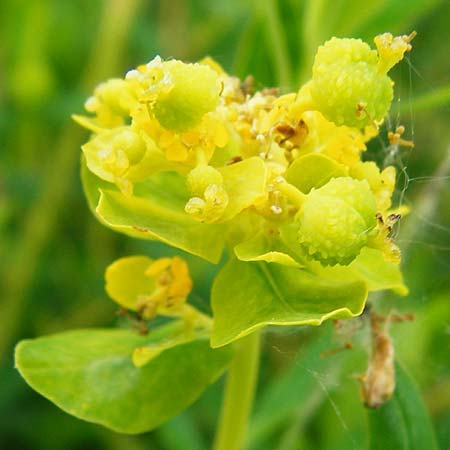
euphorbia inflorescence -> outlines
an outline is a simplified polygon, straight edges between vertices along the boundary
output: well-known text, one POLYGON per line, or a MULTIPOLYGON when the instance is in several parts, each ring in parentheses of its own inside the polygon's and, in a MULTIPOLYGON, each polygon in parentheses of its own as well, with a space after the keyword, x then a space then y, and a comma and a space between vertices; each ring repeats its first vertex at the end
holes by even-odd
MULTIPOLYGON (((74 116, 75 120, 93 132, 91 139, 82 147, 86 168, 101 181, 109 183, 108 190, 120 204, 126 220, 117 220, 117 214, 105 213, 101 198, 95 212, 104 223, 134 236, 155 238, 210 260, 218 260, 223 246, 227 243, 241 261, 265 261, 290 266, 302 267, 316 273, 318 266, 351 266, 365 247, 379 250, 370 256, 399 264, 399 252, 389 235, 390 228, 384 225, 399 217, 391 210, 395 179, 395 168, 391 166, 381 169, 373 162, 365 162, 360 159, 368 141, 377 135, 393 97, 393 82, 386 73, 411 49, 410 41, 414 35, 395 37, 386 33, 375 38, 376 50, 358 39, 331 39, 318 49, 312 71, 312 79, 296 92, 281 95, 277 89, 265 89, 255 92, 237 78, 229 75, 209 57, 193 65, 176 60, 164 61, 158 56, 148 63, 128 72, 123 79, 112 79, 98 86, 86 103, 86 108, 93 116, 74 116), (170 213, 158 222, 157 203, 151 193, 152 183, 163 183, 163 200, 172 204, 170 213), (146 204, 153 205, 155 228, 143 227, 137 217, 145 218, 146 204), (202 231, 194 232, 199 225, 206 234, 217 233, 213 246, 200 244, 202 231)), ((144 315, 152 316, 161 308, 156 301, 143 306, 144 315)))
MULTIPOLYGON (((392 206, 397 170, 392 166, 382 168, 361 158, 368 141, 376 136, 393 99, 393 83, 386 73, 410 50, 413 35, 394 37, 388 33, 375 37, 376 51, 358 39, 331 39, 318 49, 310 80, 296 92, 282 94, 275 88, 254 92, 251 83, 229 75, 209 57, 194 64, 157 58, 128 72, 123 79, 111 79, 99 85, 84 106, 91 116, 74 116, 75 120, 93 133, 82 149, 82 181, 89 205, 99 220, 111 229, 138 238, 156 240, 218 264, 227 246, 227 259, 214 278, 211 289, 212 318, 188 298, 194 285, 186 262, 179 256, 151 259, 144 255, 124 257, 110 264, 105 273, 107 294, 121 307, 120 313, 139 330, 81 330, 21 342, 16 349, 16 365, 32 387, 73 415, 129 434, 150 431, 191 404, 230 364, 235 350, 231 343, 267 325, 321 325, 325 320, 355 317, 363 312, 369 291, 392 290, 402 295, 407 293, 399 267, 400 251, 391 239, 392 225, 399 219, 401 210, 392 206)), ((236 425, 229 412, 245 422, 256 377, 258 333, 243 339, 231 369, 222 424, 236 425)), ((377 331, 376 342, 387 343, 387 358, 374 347, 376 366, 372 363, 363 387, 369 404, 376 405, 393 393, 393 352, 389 339, 377 331), (373 367, 386 369, 388 383, 374 384, 373 367)), ((401 138, 405 128, 401 126, 387 136, 392 145, 412 144, 401 138)), ((218 436, 234 436, 233 427, 218 436)), ((223 441, 220 449, 238 448, 223 441)))

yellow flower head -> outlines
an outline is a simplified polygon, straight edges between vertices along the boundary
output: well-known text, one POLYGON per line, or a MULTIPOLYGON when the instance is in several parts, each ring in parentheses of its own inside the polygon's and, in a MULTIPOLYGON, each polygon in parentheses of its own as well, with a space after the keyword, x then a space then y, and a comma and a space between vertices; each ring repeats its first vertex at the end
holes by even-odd
POLYGON ((187 297, 190 293, 193 285, 186 262, 178 257, 158 259, 154 261, 144 256, 132 256, 117 260, 107 268, 105 276, 106 280, 106 291, 112 299, 124 307, 139 312, 145 319, 151 319, 157 314, 180 316, 184 315, 186 311, 183 307, 187 297))
POLYGON ((110 79, 96 87, 93 95, 86 100, 85 107, 87 111, 96 115, 96 121, 98 126, 104 128, 109 128, 124 125, 127 118, 131 110, 135 107, 137 100, 132 90, 127 82, 121 79, 110 79))

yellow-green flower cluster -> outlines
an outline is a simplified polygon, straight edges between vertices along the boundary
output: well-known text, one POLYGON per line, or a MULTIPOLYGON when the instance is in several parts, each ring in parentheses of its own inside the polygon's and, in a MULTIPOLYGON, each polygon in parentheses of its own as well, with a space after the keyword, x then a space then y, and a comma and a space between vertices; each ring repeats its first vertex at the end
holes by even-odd
MULTIPOLYGON (((378 128, 388 111, 393 97, 393 82, 386 74, 410 49, 411 36, 395 37, 385 34, 375 38, 376 51, 358 39, 332 39, 319 48, 314 63, 311 80, 296 92, 281 95, 275 88, 254 92, 249 84, 229 75, 211 59, 189 64, 174 60, 164 61, 159 57, 127 73, 124 79, 112 79, 98 86, 85 105, 92 116, 75 116, 75 120, 92 132, 91 138, 82 148, 87 168, 126 197, 133 198, 145 183, 162 173, 174 172, 184 179, 184 186, 176 197, 185 198, 184 207, 176 211, 176 221, 182 214, 189 220, 209 226, 224 224, 221 231, 242 260, 256 260, 276 254, 280 263, 304 265, 313 259, 324 265, 349 265, 366 246, 383 250, 386 259, 398 262, 399 252, 389 239, 385 224, 392 215, 391 199, 395 184, 395 168, 387 167, 382 170, 374 163, 360 160, 367 141, 378 134, 378 128), (263 247, 256 240, 265 237, 263 247)), ((145 199, 145 194, 139 193, 140 199, 145 199)))
POLYGON ((183 259, 177 257, 152 260, 145 256, 132 256, 118 259, 107 268, 105 276, 106 282, 106 290, 110 297, 122 307, 138 312, 143 319, 151 319, 157 314, 175 317, 181 316, 185 318, 196 319, 201 316, 194 308, 187 304, 186 300, 192 289, 193 284, 187 264, 183 259))

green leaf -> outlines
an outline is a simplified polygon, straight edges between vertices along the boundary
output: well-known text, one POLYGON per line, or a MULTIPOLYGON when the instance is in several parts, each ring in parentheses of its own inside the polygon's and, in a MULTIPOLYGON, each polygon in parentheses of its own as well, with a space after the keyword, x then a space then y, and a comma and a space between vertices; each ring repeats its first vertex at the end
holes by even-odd
POLYGON ((350 264, 350 268, 367 283, 369 291, 376 291, 389 289, 400 295, 407 295, 409 291, 404 282, 402 274, 399 265, 388 261, 384 257, 381 251, 367 247, 362 249, 360 255, 350 264))
POLYGON ((138 347, 133 351, 132 360, 134 365, 139 368, 144 366, 156 358, 162 353, 180 345, 188 343, 201 338, 209 338, 209 332, 206 330, 181 330, 180 333, 175 333, 174 335, 163 341, 148 344, 142 347, 138 347))
MULTIPOLYGON (((118 192, 110 191, 101 191, 100 199, 96 210, 99 216, 113 229, 135 237, 146 239, 155 239, 185 251, 204 258, 216 264, 220 258, 224 243, 223 226, 200 223, 189 217, 182 208, 174 208, 164 203, 164 199, 158 197, 159 192, 154 194, 151 198, 128 197, 118 192)), ((170 190, 169 182, 166 189, 170 190)))
POLYGON ((368 411, 370 438, 369 450, 437 450, 437 444, 430 418, 416 385, 404 369, 397 362, 396 367, 396 388, 392 399, 378 409, 368 411))
POLYGON ((117 190, 115 185, 101 179, 91 172, 87 167, 85 157, 86 156, 82 155, 81 160, 81 177, 83 188, 88 204, 90 210, 103 225, 108 225, 96 214, 96 209, 100 196, 100 189, 113 189, 117 190))
POLYGON ((403 277, 399 265, 386 261, 381 251, 366 247, 361 250, 360 255, 348 266, 344 266, 324 267, 317 263, 312 262, 308 264, 314 271, 318 275, 337 280, 360 280, 365 282, 369 291, 391 290, 400 295, 408 295, 408 289, 404 283, 403 277))
POLYGON ((357 280, 341 282, 320 277, 302 269, 262 262, 241 262, 232 258, 219 273, 212 287, 212 304, 214 320, 211 342, 212 347, 220 347, 240 338, 265 325, 319 325, 325 320, 357 316, 362 312, 367 296, 367 289, 365 283, 357 280))
POLYGON ((285 179, 306 194, 313 188, 318 188, 326 184, 332 178, 347 176, 348 172, 345 166, 322 154, 312 153, 297 158, 289 167, 285 174, 285 179))
POLYGON ((127 196, 118 191, 115 185, 102 180, 90 172, 82 160, 82 177, 84 189, 91 209, 97 217, 103 224, 116 231, 142 239, 155 239, 215 263, 219 261, 224 245, 224 225, 206 224, 196 221, 184 212, 184 207, 189 198, 184 178, 175 172, 162 172, 154 175, 147 181, 135 185, 135 195, 127 196))
POLYGON ((202 339, 209 339, 210 335, 210 325, 208 328, 194 327, 192 323, 180 322, 174 322, 174 330, 170 333, 156 340, 151 340, 150 342, 146 342, 144 346, 135 347, 131 356, 132 361, 135 367, 139 368, 144 366, 155 359, 164 352, 181 345, 202 339))
POLYGON ((100 329, 78 330, 21 342, 17 346, 15 356, 16 366, 29 385, 65 411, 81 419, 100 424, 119 432, 133 434, 145 432, 154 428, 180 412, 196 400, 203 390, 221 374, 232 357, 231 348, 212 350, 206 339, 200 339, 166 350, 142 368, 135 368, 130 357, 134 349, 165 338, 180 325, 176 322, 155 330, 147 336, 140 336, 128 330, 104 330, 100 329))

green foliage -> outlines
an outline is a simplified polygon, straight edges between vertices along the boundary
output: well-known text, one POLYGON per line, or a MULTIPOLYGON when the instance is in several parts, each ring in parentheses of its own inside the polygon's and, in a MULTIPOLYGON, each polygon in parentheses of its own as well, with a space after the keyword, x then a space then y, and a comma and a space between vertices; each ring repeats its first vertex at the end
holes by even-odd
POLYGON ((260 158, 253 157, 241 162, 223 168, 221 171, 224 181, 224 185, 230 198, 230 202, 221 219, 223 221, 229 220, 245 209, 264 199, 267 179, 267 171, 266 167, 260 158))
MULTIPOLYGON (((112 79, 99 85, 84 106, 94 117, 74 116, 75 121, 94 133, 82 148, 82 180, 88 204, 101 223, 114 230, 138 238, 159 241, 217 264, 226 244, 235 254, 218 273, 211 291, 212 320, 185 301, 193 288, 187 264, 179 257, 152 260, 143 255, 120 258, 106 269, 106 292, 122 307, 135 313, 134 319, 144 334, 152 327, 148 339, 127 334, 125 349, 117 344, 124 332, 103 336, 102 332, 86 331, 20 343, 15 362, 31 386, 73 415, 131 434, 146 431, 159 425, 191 403, 209 381, 215 378, 228 360, 210 349, 204 350, 206 336, 212 348, 223 347, 267 325, 321 325, 325 320, 355 317, 363 312, 369 290, 392 288, 404 293, 404 285, 393 253, 398 252, 382 224, 391 217, 389 210, 395 182, 395 168, 389 182, 383 186, 383 170, 368 170, 360 158, 366 142, 379 131, 373 124, 353 121, 359 118, 356 100, 366 93, 369 99, 363 101, 367 118, 378 108, 375 119, 381 123, 393 95, 382 98, 373 89, 380 84, 372 79, 355 87, 362 57, 374 78, 382 75, 410 49, 407 37, 377 36, 378 54, 360 41, 334 38, 318 50, 312 81, 297 92, 282 96, 266 91, 247 94, 242 84, 210 59, 193 65, 174 60, 165 62, 159 57, 126 73, 125 79, 112 79), (338 76, 340 86, 354 93, 346 106, 340 101, 324 103, 321 95, 329 96, 336 83, 329 75, 338 76), (154 329, 149 323, 158 315, 181 320, 177 333, 164 335, 165 328, 154 329), (171 386, 186 371, 186 385, 171 386), (74 386, 81 386, 81 394, 73 401, 74 386), (95 377, 106 380, 99 389, 94 383, 95 377), (386 269, 373 277, 375 264, 386 269), (337 266, 337 272, 327 272, 326 266, 337 266), (95 346, 95 351, 84 354, 88 345, 95 346), (70 353, 61 350, 62 346, 71 347, 70 353), (140 408, 139 397, 148 406, 140 408), (116 387, 119 396, 109 393, 116 387), (230 159, 219 156, 223 150, 230 159), (358 129, 371 124, 363 133, 358 129)), ((242 446, 257 371, 258 335, 254 335, 248 347, 243 339, 231 370, 215 450, 237 450, 242 446), (248 398, 237 411, 233 411, 244 387, 248 398), (232 440, 229 426, 241 429, 232 440), (231 412, 240 419, 238 423, 231 419, 231 412)))
POLYGON ((188 195, 182 179, 177 173, 164 172, 143 185, 136 192, 136 196, 130 197, 120 193, 113 185, 110 185, 83 168, 82 177, 88 201, 100 221, 116 231, 124 233, 130 236, 145 239, 157 239, 181 249, 203 257, 215 263, 219 260, 224 243, 221 225, 212 225, 199 223, 183 213, 184 204, 188 195))
POLYGON ((213 382, 223 371, 228 364, 232 355, 231 348, 212 350, 205 338, 167 349, 143 367, 138 368, 133 365, 131 355, 135 348, 164 341, 177 328, 175 324, 158 329, 144 337, 127 330, 78 330, 21 342, 16 349, 16 366, 29 385, 63 409, 76 417, 104 425, 116 431, 134 434, 151 430, 189 406, 201 393, 209 383, 213 382))
POLYGON ((357 280, 346 282, 333 281, 323 277, 319 277, 305 270, 276 264, 268 264, 264 262, 246 263, 231 259, 219 273, 212 288, 211 302, 215 319, 210 343, 214 347, 223 346, 252 332, 266 325, 320 325, 324 320, 332 318, 336 319, 356 316, 362 312, 367 295, 367 290, 364 283, 357 280))
POLYGON ((376 256, 379 251, 374 249, 366 248, 359 255, 348 268, 344 269, 339 266, 324 268, 320 266, 315 266, 315 271, 323 276, 339 281, 358 279, 364 281, 370 291, 378 291, 390 289, 400 295, 407 295, 409 291, 404 283, 402 275, 398 268, 398 266, 388 261, 384 261, 381 264, 376 256))
POLYGON ((277 234, 272 235, 262 232, 252 238, 237 245, 234 249, 234 253, 240 261, 263 261, 277 263, 284 265, 298 267, 303 267, 296 259, 296 256, 291 251, 285 243, 283 237, 277 234))

